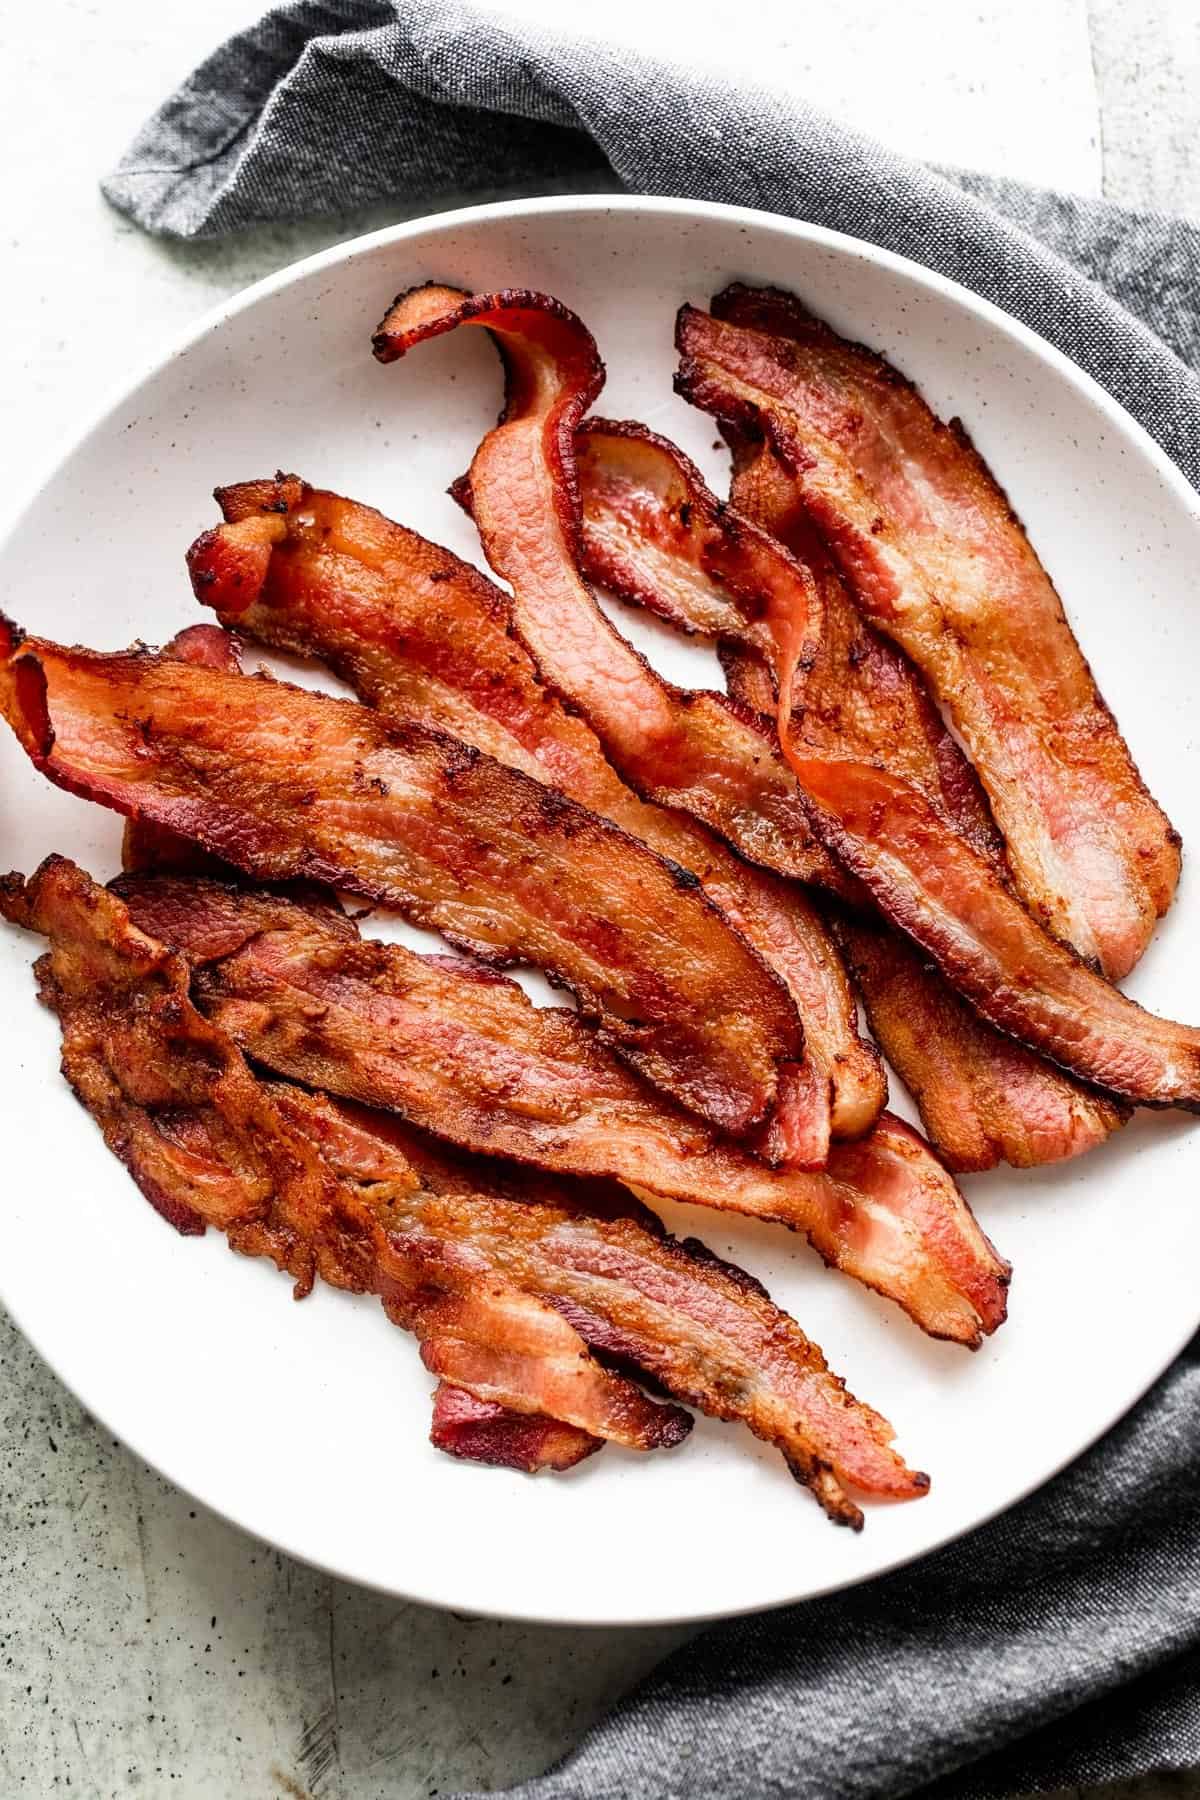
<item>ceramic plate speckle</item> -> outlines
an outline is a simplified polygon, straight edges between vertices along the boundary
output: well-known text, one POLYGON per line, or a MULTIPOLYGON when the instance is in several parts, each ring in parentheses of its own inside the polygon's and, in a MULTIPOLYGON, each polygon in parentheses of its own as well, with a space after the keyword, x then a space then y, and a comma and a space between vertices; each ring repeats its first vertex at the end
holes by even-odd
MULTIPOLYGON (((934 1477, 927 1500, 870 1508, 860 1537, 832 1528, 771 1452, 740 1429, 703 1422, 680 1452, 640 1458, 611 1449, 562 1479, 461 1467, 428 1445, 430 1376, 376 1304, 324 1290, 297 1306, 274 1268, 230 1255, 221 1236, 181 1240, 146 1205, 57 1075, 57 1024, 34 1003, 31 938, 0 931, 0 1073, 9 1125, 0 1220, 0 1296, 38 1349, 94 1413, 167 1476, 243 1527, 337 1574, 426 1602, 516 1617, 595 1623, 695 1619, 777 1604, 862 1580, 946 1542, 1044 1481, 1116 1419, 1155 1378, 1200 1322, 1200 1123, 1145 1114, 1090 1158, 1049 1171, 992 1174, 963 1182, 984 1226, 1015 1265, 1009 1323, 976 1355, 924 1340, 898 1311, 827 1271, 786 1233, 695 1210, 661 1207, 664 1217, 760 1275, 859 1394, 891 1417, 908 1460, 934 1477)), ((474 532, 444 492, 497 412, 501 374, 483 334, 458 333, 385 370, 370 357, 370 333, 395 291, 430 278, 474 289, 516 285, 550 290, 580 312, 596 334, 610 371, 601 410, 642 419, 681 442, 719 487, 725 476, 711 424, 671 394, 673 314, 736 278, 792 287, 843 332, 879 347, 918 382, 939 412, 960 414, 1022 514, 1147 779, 1190 845, 1200 834, 1194 669, 1197 506, 1191 491, 1136 425, 1062 356, 960 288, 862 244, 765 215, 680 202, 599 197, 500 205, 403 225, 312 258, 219 309, 94 427, 43 487, 0 551, 3 604, 31 629, 104 648, 164 639, 198 615, 183 572, 184 547, 215 516, 210 488, 284 467, 368 502, 478 561, 474 532)), ((47 851, 65 851, 103 879, 118 868, 120 821, 45 785, 5 731, 0 741, 0 867, 30 870, 47 851)), ((1200 1020, 1200 900, 1189 868, 1169 916, 1128 990, 1177 1019, 1200 1020)), ((638 622, 633 635, 679 680, 719 681, 708 656, 638 622)))

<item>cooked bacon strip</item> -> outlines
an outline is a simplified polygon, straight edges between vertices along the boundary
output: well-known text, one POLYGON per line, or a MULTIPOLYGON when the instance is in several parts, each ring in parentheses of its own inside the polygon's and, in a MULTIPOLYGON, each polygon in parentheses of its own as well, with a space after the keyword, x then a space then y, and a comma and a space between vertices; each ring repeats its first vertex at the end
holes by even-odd
POLYGON ((826 1261, 896 1301, 928 1332, 972 1344, 1003 1321, 1008 1268, 985 1239, 956 1186, 912 1131, 886 1113, 867 1139, 833 1146, 829 1168, 818 1174, 770 1169, 670 1104, 609 1055, 573 1013, 534 1007, 515 983, 470 965, 359 938, 351 920, 313 901, 246 893, 210 882, 122 877, 116 885, 140 925, 184 954, 195 967, 198 1003, 257 1062, 310 1085, 389 1110, 459 1145, 577 1176, 611 1177, 640 1192, 760 1217, 803 1231, 826 1261))
POLYGON ((60 787, 170 828, 260 879, 313 878, 386 902, 497 964, 527 959, 574 993, 607 1042, 651 1079, 724 1129, 742 1134, 764 1120, 775 1101, 778 1064, 799 1059, 803 1030, 784 985, 686 876, 616 828, 546 787, 441 733, 412 724, 388 726, 367 708, 266 680, 186 664, 145 651, 107 655, 10 635, 11 653, 0 667, 0 705, 35 765, 60 787))
POLYGON ((457 1459, 513 1469, 532 1474, 544 1468, 560 1471, 570 1469, 603 1447, 603 1441, 577 1428, 534 1415, 523 1415, 498 1404, 480 1401, 465 1390, 442 1381, 435 1391, 430 1438, 435 1447, 457 1459))
POLYGON ((858 1037, 855 1001, 828 933, 808 897, 742 862, 706 829, 684 815, 642 802, 615 773, 589 727, 544 687, 527 652, 511 632, 511 601, 477 570, 373 510, 289 477, 218 490, 227 525, 203 534, 188 554, 195 593, 228 624, 276 648, 322 659, 389 721, 423 720, 450 731, 498 759, 556 787, 699 877, 706 892, 787 983, 804 1021, 808 1069, 796 1071, 791 1109, 777 1108, 770 1132, 781 1162, 819 1168, 827 1158, 830 1125, 837 1136, 858 1136, 875 1121, 886 1094, 878 1054, 858 1037))
MULTIPOLYGON (((796 502, 794 485, 767 445, 735 444, 734 509, 717 502, 690 461, 676 447, 639 425, 589 420, 577 437, 586 565, 592 577, 688 631, 716 637, 731 690, 746 705, 773 718, 779 702, 770 666, 778 660, 774 632, 794 550, 819 581, 825 631, 817 657, 803 672, 792 717, 791 742, 823 755, 877 761, 910 782, 1005 876, 1003 851, 978 782, 906 657, 862 620, 796 502)), ((859 981, 871 1028, 915 1098, 935 1147, 953 1170, 984 1170, 1002 1160, 1023 1168, 1080 1154, 1102 1141, 1126 1118, 1128 1110, 991 1029, 966 1005, 899 933, 863 918, 846 916, 837 933, 859 981)))
POLYGON ((502 1264, 507 1279, 548 1300, 606 1360, 633 1369, 713 1417, 741 1422, 782 1452, 794 1476, 810 1488, 831 1518, 858 1528, 863 1516, 842 1485, 895 1498, 916 1498, 928 1489, 928 1477, 908 1470, 892 1448, 889 1424, 849 1395, 819 1350, 751 1275, 713 1255, 699 1241, 669 1237, 653 1214, 627 1196, 606 1197, 591 1186, 579 1198, 563 1184, 472 1158, 456 1158, 384 1115, 291 1089, 272 1088, 282 1108, 321 1146, 322 1154, 348 1181, 383 1182, 398 1149, 405 1165, 418 1168, 426 1193, 436 1195, 438 1229, 458 1232, 474 1250, 502 1264))
MULTIPOLYGON (((423 340, 465 324, 489 328, 503 354, 508 396, 503 422, 486 436, 473 459, 468 483, 455 491, 473 510, 489 562, 513 587, 513 620, 544 681, 587 719, 617 770, 643 797, 688 812, 725 838, 748 859, 782 874, 847 892, 845 875, 815 838, 799 791, 767 729, 723 695, 676 688, 662 679, 608 621, 576 570, 579 536, 573 442, 576 427, 603 382, 603 366, 584 324, 551 297, 520 291, 470 297, 448 288, 427 287, 399 296, 373 340, 377 359, 391 363, 423 340)), ((818 597, 814 586, 811 641, 819 642, 818 597)))
POLYGON ((295 1278, 297 1298, 309 1293, 317 1275, 334 1286, 378 1295, 393 1321, 416 1335, 429 1368, 477 1396, 526 1413, 546 1412, 581 1430, 642 1450, 677 1443, 691 1426, 685 1412, 650 1399, 626 1379, 601 1368, 562 1313, 504 1275, 499 1255, 443 1221, 441 1203, 423 1190, 398 1152, 377 1182, 361 1189, 337 1177, 310 1139, 252 1074, 232 1041, 196 1011, 189 998, 187 965, 132 925, 124 904, 63 858, 50 858, 28 883, 10 875, 0 886, 0 914, 50 938, 51 949, 37 964, 40 993, 63 1025, 63 1074, 152 1205, 186 1231, 216 1225, 238 1252, 267 1257, 295 1278))
POLYGON ((787 294, 733 286, 713 301, 714 318, 686 307, 679 316, 680 390, 718 416, 754 420, 790 472, 799 497, 842 568, 865 617, 905 648, 948 708, 987 789, 1020 894, 1044 925, 1115 979, 1133 967, 1174 892, 1180 865, 1178 837, 1148 792, 1067 623, 1060 600, 1005 496, 957 420, 947 426, 932 413, 913 386, 880 357, 840 338, 787 294))

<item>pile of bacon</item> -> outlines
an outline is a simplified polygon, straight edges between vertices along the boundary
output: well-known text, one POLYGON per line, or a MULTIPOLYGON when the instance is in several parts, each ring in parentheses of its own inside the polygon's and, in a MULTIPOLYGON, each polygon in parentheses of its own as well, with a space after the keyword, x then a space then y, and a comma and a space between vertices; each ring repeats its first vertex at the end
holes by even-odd
POLYGON ((162 652, 71 649, 6 627, 0 645, 0 707, 32 762, 56 785, 126 815, 125 873, 106 888, 60 857, 0 888, 0 912, 50 940, 37 968, 41 997, 59 1015, 66 1077, 150 1202, 183 1233, 218 1227, 237 1251, 271 1259, 307 1294, 316 1278, 379 1298, 437 1378, 432 1441, 455 1456, 530 1470, 568 1468, 609 1440, 645 1451, 681 1441, 693 1406, 772 1442, 833 1519, 861 1525, 855 1493, 914 1498, 929 1486, 892 1448, 889 1423, 850 1395, 815 1346, 751 1276, 665 1230, 644 1202, 657 1196, 774 1221, 804 1234, 825 1263, 898 1303, 924 1331, 973 1347, 1004 1320, 1008 1275, 949 1172, 1046 1163, 1099 1145, 1138 1105, 1200 1108, 1200 1032, 1152 1017, 1112 986, 1140 956, 1177 883, 1180 841, 1145 788, 1018 519, 959 425, 942 423, 898 373, 779 294, 736 287, 678 317, 678 391, 717 419, 734 453, 732 503, 718 502, 680 451, 639 425, 588 418, 604 369, 585 326, 554 299, 524 290, 475 297, 427 286, 397 299, 373 342, 382 363, 463 324, 492 333, 507 377, 506 409, 453 489, 510 591, 376 511, 284 475, 218 490, 223 519, 187 555, 193 590, 221 622, 192 626, 162 652), (619 635, 589 582, 716 643, 729 693, 672 687, 619 635), (359 696, 351 702, 241 671, 240 639, 324 663, 359 696), (449 940, 455 955, 425 955, 362 935, 337 894, 388 907, 449 940), (929 1141, 885 1111, 885 1066, 857 1029, 860 994, 875 1039, 918 1103, 929 1141), (575 998, 576 1010, 536 1008, 501 968, 534 966, 575 998))

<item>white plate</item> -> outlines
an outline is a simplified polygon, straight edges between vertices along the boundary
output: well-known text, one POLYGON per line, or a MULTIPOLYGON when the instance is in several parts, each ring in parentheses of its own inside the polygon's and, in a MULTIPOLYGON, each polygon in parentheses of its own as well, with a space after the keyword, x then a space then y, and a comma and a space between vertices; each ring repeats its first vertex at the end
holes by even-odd
MULTIPOLYGON (((1010 1321, 977 1356, 926 1341, 896 1310, 819 1267, 787 1234, 684 1208, 663 1213, 753 1269, 817 1340, 855 1391, 891 1416, 908 1459, 933 1473, 932 1494, 916 1504, 871 1507, 861 1536, 835 1530, 748 1432, 703 1422, 680 1452, 640 1458, 610 1449, 568 1477, 535 1479, 455 1465, 427 1445, 430 1383, 413 1347, 371 1302, 322 1291, 298 1307, 274 1268, 231 1256, 219 1235, 181 1240, 146 1206, 57 1075, 57 1025, 33 1003, 29 938, 0 935, 0 1077, 9 1119, 0 1223, 0 1293, 31 1340, 88 1408, 170 1478, 239 1525, 334 1573, 421 1601, 525 1619, 607 1623, 697 1619, 781 1603, 859 1581, 947 1542, 1040 1484, 1111 1424, 1164 1368, 1200 1322, 1200 1132, 1180 1116, 1140 1117, 1103 1151, 1054 1171, 990 1174, 965 1184, 985 1226, 1015 1264, 1010 1321)), ((1062 356, 962 288, 864 244, 771 216, 691 203, 606 197, 502 204, 403 225, 309 259, 217 310, 98 423, 45 484, 0 553, 3 602, 31 629, 104 647, 165 638, 198 615, 182 570, 185 545, 214 518, 210 487, 286 468, 377 505, 469 557, 479 555, 472 531, 444 492, 497 412, 500 370, 483 333, 456 333, 383 370, 371 359, 369 335, 395 291, 430 278, 474 288, 524 285, 556 293, 591 324, 610 367, 603 412, 642 418, 677 439, 719 480, 712 425, 671 395, 673 313, 737 277, 793 287, 840 329, 881 348, 918 381, 936 408, 960 413, 1024 516, 1147 777, 1188 841, 1200 834, 1193 683, 1197 500, 1139 428, 1062 356)), ((0 866, 28 869, 54 848, 106 878, 117 869, 119 821, 42 783, 5 732, 0 743, 0 866)), ((1191 877, 1130 987, 1140 1000, 1180 1018, 1200 1018, 1199 914, 1191 877)), ((708 658, 659 633, 645 640, 669 674, 711 680, 708 658)))

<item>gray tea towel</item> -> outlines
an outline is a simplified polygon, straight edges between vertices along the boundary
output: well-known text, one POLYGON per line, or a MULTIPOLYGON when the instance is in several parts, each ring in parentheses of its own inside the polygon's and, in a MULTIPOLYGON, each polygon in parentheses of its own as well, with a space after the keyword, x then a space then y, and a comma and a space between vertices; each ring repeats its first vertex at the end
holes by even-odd
MULTIPOLYGON (((148 122, 104 188, 109 200, 149 230, 188 238, 387 201, 402 215, 470 197, 612 187, 745 204, 817 222, 869 240, 940 270, 994 301, 1067 352, 1139 419, 1198 487, 1200 483, 1200 234, 1186 225, 992 180, 929 170, 847 130, 803 102, 594 43, 557 38, 459 6, 378 0, 306 0, 275 12, 216 52, 148 122)), ((979 1800, 1200 1764, 1200 1339, 1124 1423, 1037 1497, 921 1564, 849 1593, 711 1629, 668 1660, 556 1769, 518 1790, 528 1800, 735 1800, 743 1795, 823 1800, 927 1794, 979 1800)), ((1047 1405, 1063 1405, 1047 1370, 1047 1405)))

